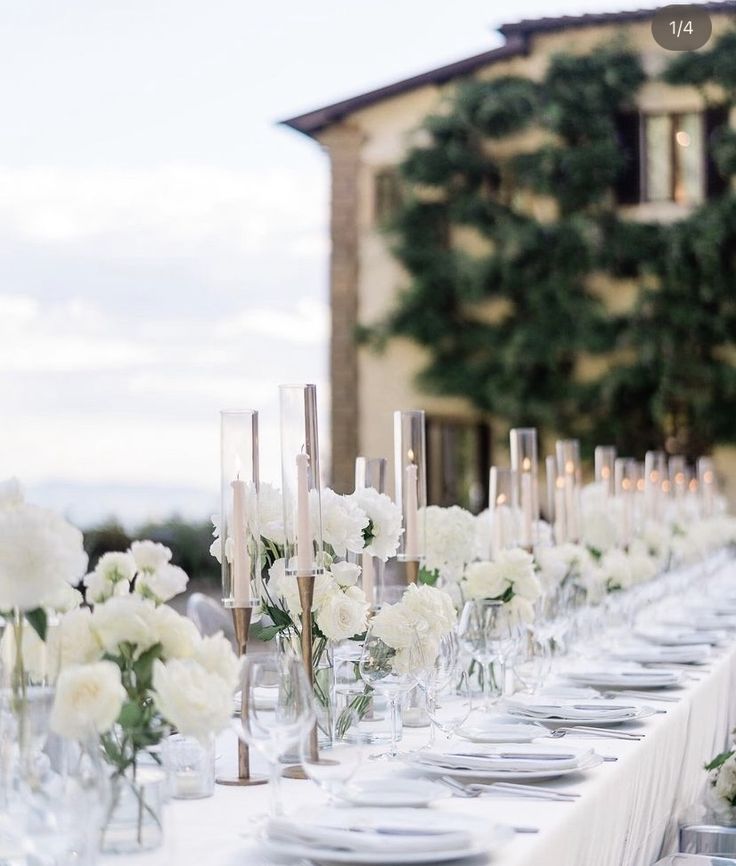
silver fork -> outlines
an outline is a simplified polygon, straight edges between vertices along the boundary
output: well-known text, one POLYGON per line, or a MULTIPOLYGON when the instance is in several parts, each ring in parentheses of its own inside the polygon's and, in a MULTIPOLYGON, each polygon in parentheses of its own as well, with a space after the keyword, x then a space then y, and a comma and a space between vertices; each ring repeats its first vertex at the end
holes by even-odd
POLYGON ((604 698, 613 698, 620 697, 637 698, 646 701, 658 701, 662 702, 677 703, 682 699, 678 696, 668 695, 648 692, 644 693, 635 691, 606 691, 602 693, 604 698))
POLYGON ((573 802, 580 794, 549 789, 536 788, 532 786, 516 785, 509 783, 501 783, 484 785, 480 784, 464 784, 449 776, 443 776, 438 779, 459 796, 466 798, 476 798, 485 793, 491 793, 495 792, 520 798, 568 802, 573 802))
POLYGON ((617 739, 629 741, 639 741, 646 735, 635 733, 583 726, 575 726, 573 727, 560 727, 550 732, 550 737, 555 738, 560 738, 566 736, 567 734, 574 735, 578 734, 588 736, 596 736, 602 738, 617 739))

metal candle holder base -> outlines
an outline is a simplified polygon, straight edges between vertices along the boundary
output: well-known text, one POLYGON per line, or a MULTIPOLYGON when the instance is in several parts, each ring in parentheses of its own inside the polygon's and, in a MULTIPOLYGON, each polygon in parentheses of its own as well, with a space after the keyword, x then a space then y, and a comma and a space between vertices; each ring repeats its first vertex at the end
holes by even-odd
POLYGON ((419 569, 419 560, 406 560, 404 564, 405 566, 405 570, 406 584, 407 586, 418 583, 419 569))
MULTIPOLYGON (((216 781, 219 785, 234 786, 247 786, 264 784, 269 780, 264 776, 251 776, 250 772, 249 749, 246 743, 238 739, 238 776, 217 776, 216 781)), ((243 657, 246 653, 248 637, 252 614, 252 607, 233 607, 232 612, 239 657, 243 657)), ((241 721, 245 721, 248 709, 246 692, 244 688, 241 692, 241 721)))

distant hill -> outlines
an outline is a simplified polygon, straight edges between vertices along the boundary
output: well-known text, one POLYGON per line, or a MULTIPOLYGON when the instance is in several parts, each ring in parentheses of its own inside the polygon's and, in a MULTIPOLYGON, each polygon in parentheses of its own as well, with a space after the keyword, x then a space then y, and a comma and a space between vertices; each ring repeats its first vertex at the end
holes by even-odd
POLYGON ((185 519, 200 520, 207 519, 219 509, 217 491, 202 488, 115 483, 79 483, 60 479, 25 485, 26 497, 31 502, 51 508, 63 514, 73 523, 81 528, 97 525, 109 518, 114 517, 128 529, 145 522, 160 520, 175 515, 185 519))

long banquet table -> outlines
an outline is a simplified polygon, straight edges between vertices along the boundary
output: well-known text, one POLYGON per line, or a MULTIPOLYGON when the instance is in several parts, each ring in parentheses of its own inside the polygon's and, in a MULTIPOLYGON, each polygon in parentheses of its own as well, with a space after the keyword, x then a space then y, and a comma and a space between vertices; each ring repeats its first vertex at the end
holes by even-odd
MULTIPOLYGON (((574 742, 593 746, 600 754, 617 757, 584 774, 553 780, 549 786, 581 792, 575 803, 501 799, 495 795, 471 800, 454 798, 439 801, 431 808, 455 810, 478 816, 478 820, 539 827, 538 834, 518 834, 500 854, 486 860, 500 866, 650 866, 662 854, 676 850, 677 817, 700 796, 705 779, 702 765, 723 748, 736 722, 736 641, 718 649, 708 665, 692 669, 692 678, 674 693, 681 699, 676 703, 651 703, 666 712, 623 726, 623 730, 636 730, 645 734, 641 742, 577 737, 574 742)), ((106 866, 202 866, 272 866, 273 862, 259 850, 255 838, 257 819, 268 807, 266 787, 231 788, 218 786, 212 799, 186 801, 172 800, 166 808, 164 846, 143 855, 102 858, 106 866)), ((286 813, 296 813, 325 799, 313 782, 283 780, 286 813)), ((229 733, 218 742, 219 768, 235 762, 235 740, 229 733)), ((426 743, 427 729, 406 730, 401 749, 407 750, 426 743)), ((703 593, 701 583, 695 574, 693 592, 682 599, 682 612, 703 593)), ((731 561, 724 565, 736 584, 736 563, 731 561)))

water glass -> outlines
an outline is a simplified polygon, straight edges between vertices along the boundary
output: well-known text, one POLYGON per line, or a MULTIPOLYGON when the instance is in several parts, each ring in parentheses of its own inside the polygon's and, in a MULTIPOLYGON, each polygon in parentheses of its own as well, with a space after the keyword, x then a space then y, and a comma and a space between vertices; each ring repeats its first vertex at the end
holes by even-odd
POLYGON ((244 718, 234 722, 237 735, 265 758, 269 767, 270 811, 272 816, 283 814, 280 786, 281 769, 279 758, 290 749, 295 748, 313 729, 316 723, 316 714, 313 695, 302 661, 294 655, 285 654, 247 656, 243 668, 243 694, 247 709, 244 718))
POLYGON ((467 720, 472 710, 472 701, 469 680, 467 672, 461 672, 459 679, 451 682, 447 681, 433 688, 431 692, 427 692, 427 706, 433 732, 437 728, 444 733, 447 739, 451 739, 467 720))

